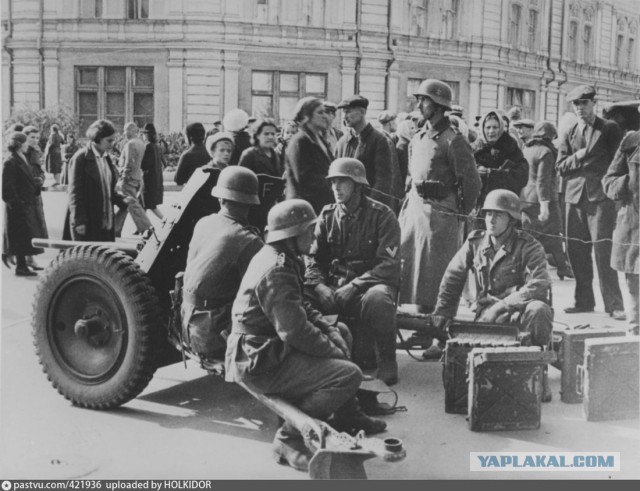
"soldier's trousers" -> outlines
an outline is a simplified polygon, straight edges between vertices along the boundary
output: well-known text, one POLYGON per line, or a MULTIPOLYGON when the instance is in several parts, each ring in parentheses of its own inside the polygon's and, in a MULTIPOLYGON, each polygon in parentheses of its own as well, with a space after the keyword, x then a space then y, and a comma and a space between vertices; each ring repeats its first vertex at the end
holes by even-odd
MULTIPOLYGON (((519 322, 522 330, 525 330, 531 334, 531 344, 534 346, 547 347, 550 345, 553 325, 553 312, 550 306, 544 302, 537 300, 533 300, 526 304, 524 308, 510 316, 499 317, 496 322, 519 322)), ((476 318, 480 317, 482 311, 476 311, 476 318)))
MULTIPOLYGON (((354 338, 352 360, 363 369, 376 368, 376 351, 380 361, 395 361, 396 323, 396 307, 395 302, 397 291, 395 287, 383 284, 379 284, 371 287, 363 294, 356 296, 345 310, 338 313, 343 317, 353 317, 353 322, 348 323, 354 338), (372 351, 375 344, 376 350, 372 351)), ((319 307, 315 293, 307 289, 306 298, 310 299, 314 307, 319 307)), ((336 313, 334 312, 322 312, 326 314, 336 313)))

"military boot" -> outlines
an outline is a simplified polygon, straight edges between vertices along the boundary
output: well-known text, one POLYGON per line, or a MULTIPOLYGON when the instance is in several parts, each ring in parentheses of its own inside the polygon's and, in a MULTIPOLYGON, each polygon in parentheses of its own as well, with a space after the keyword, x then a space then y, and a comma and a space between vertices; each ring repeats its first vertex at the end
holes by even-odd
POLYGON ((331 425, 338 431, 345 432, 355 437, 358 432, 363 431, 368 435, 376 434, 385 431, 387 425, 384 421, 367 416, 361 408, 355 396, 335 412, 331 425))
POLYGON ((396 335, 395 331, 390 332, 376 333, 375 337, 378 359, 378 369, 377 378, 381 380, 391 387, 398 382, 398 367, 396 359, 396 335))
POLYGON ((273 444, 273 454, 277 463, 284 465, 288 465, 297 470, 304 472, 308 472, 309 466, 309 462, 312 456, 312 452, 307 448, 301 434, 292 426, 286 422, 277 430, 273 444))

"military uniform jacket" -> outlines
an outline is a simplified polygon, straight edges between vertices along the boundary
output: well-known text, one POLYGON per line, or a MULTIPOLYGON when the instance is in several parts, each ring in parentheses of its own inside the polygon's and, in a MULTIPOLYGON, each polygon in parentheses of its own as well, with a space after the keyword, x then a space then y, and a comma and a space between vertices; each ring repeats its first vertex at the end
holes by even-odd
POLYGON ((350 215, 338 203, 325 206, 316 225, 316 241, 312 248, 306 271, 306 281, 307 285, 329 284, 329 274, 332 261, 338 259, 342 265, 352 269, 356 278, 350 282, 362 293, 377 284, 385 284, 395 287, 399 287, 400 277, 400 226, 394 214, 387 206, 363 195, 360 206, 350 215), (358 266, 348 266, 355 263, 358 266))
POLYGON ((484 230, 474 230, 449 264, 440 285, 435 314, 454 318, 457 311, 460 297, 470 269, 474 274, 479 298, 489 295, 500 298, 504 301, 510 311, 519 310, 532 300, 546 301, 551 283, 547 270, 547 263, 544 250, 540 243, 524 231, 512 229, 509 236, 495 254, 488 235, 484 230))
POLYGON ((252 258, 263 247, 263 242, 254 228, 222 212, 204 217, 197 222, 189 248, 184 278, 183 294, 185 301, 194 304, 199 310, 213 310, 233 303, 241 281, 252 258))
POLYGON ((452 127, 447 117, 431 128, 424 128, 413 137, 409 147, 409 162, 408 172, 412 181, 416 183, 428 180, 436 180, 442 182, 450 192, 450 196, 456 194, 456 185, 460 185, 462 189, 462 207, 455 210, 467 214, 473 209, 480 191, 481 183, 470 144, 458 130, 452 127))
POLYGON ((295 350, 320 358, 343 358, 342 353, 327 336, 334 328, 321 315, 303 300, 303 286, 304 264, 296 255, 281 242, 273 245, 265 245, 253 258, 242 281, 232 309, 232 332, 227 341, 226 364, 226 381, 241 381, 248 377, 264 375, 276 370, 288 354, 295 350))
POLYGON ((627 135, 622 141, 618 150, 602 182, 607 196, 621 205, 617 216, 616 228, 613 233, 613 240, 611 266, 615 270, 627 273, 640 274, 639 258, 640 240, 639 228, 640 224, 639 212, 640 194, 639 178, 640 170, 640 130, 627 135))
POLYGON ((556 168, 560 176, 564 177, 566 182, 565 201, 571 204, 578 204, 586 189, 588 201, 593 202, 603 201, 607 198, 602 187, 601 181, 607 171, 621 140, 621 131, 616 123, 612 121, 606 121, 597 116, 594 122, 590 141, 586 142, 578 122, 561 138, 556 168), (575 154, 581 148, 587 148, 586 154, 582 159, 578 159, 575 154))

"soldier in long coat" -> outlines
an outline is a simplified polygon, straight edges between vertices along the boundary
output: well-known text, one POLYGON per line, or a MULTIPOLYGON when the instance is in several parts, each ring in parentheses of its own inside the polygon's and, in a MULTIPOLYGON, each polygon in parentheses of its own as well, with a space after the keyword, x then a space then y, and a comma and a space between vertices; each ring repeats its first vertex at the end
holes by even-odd
POLYGON ((401 210, 399 218, 402 233, 401 244, 401 256, 403 262, 399 304, 417 304, 420 311, 427 313, 432 311, 436 303, 439 284, 448 263, 462 244, 464 219, 460 215, 466 215, 474 208, 480 189, 480 181, 470 145, 458 130, 454 129, 443 113, 451 107, 451 88, 438 80, 425 80, 415 95, 419 102, 419 107, 428 123, 412 140, 410 149, 409 172, 411 187, 401 210))

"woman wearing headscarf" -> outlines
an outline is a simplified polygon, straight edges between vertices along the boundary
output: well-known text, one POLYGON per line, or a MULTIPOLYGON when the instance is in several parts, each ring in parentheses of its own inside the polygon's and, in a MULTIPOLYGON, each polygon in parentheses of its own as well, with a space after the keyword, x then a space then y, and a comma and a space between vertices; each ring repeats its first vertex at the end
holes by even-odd
POLYGON ((68 204, 63 233, 63 239, 81 241, 115 241, 115 221, 114 204, 121 208, 127 208, 122 196, 115 192, 115 186, 118 179, 118 173, 110 152, 116 139, 116 130, 109 120, 97 120, 88 127, 86 135, 89 140, 88 144, 74 155, 68 165, 68 204))
POLYGON ((146 146, 141 165, 144 183, 143 199, 145 210, 151 210, 160 220, 165 219, 162 213, 157 206, 163 203, 163 195, 164 191, 163 180, 163 171, 165 166, 164 155, 161 148, 158 143, 157 133, 155 127, 152 123, 146 123, 142 131, 146 146))
POLYGON ((295 120, 301 128, 293 137, 286 152, 285 169, 286 187, 285 191, 287 199, 296 198, 302 198, 309 202, 318 214, 324 206, 333 202, 333 194, 329 183, 326 178, 333 156, 328 144, 323 136, 329 124, 324 105, 320 99, 313 97, 307 97, 300 100, 296 107, 295 120))
POLYGON ((409 145, 417 130, 415 123, 410 119, 400 120, 397 130, 398 141, 396 147, 399 163, 399 167, 401 175, 401 179, 404 187, 406 181, 408 172, 409 152, 409 145))
POLYGON ((4 247, 3 256, 15 256, 16 264, 15 275, 20 276, 33 276, 37 274, 28 267, 27 257, 43 253, 44 249, 34 248, 31 244, 31 239, 39 237, 39 228, 37 212, 37 199, 40 193, 40 187, 36 182, 27 161, 26 152, 28 148, 27 136, 22 133, 13 131, 7 138, 10 155, 3 163, 2 186, 2 194, 5 205, 4 228, 4 247))
POLYGON ((563 250, 561 234, 561 214, 558 199, 558 192, 555 165, 557 157, 557 151, 552 142, 557 136, 556 127, 551 123, 542 121, 535 125, 531 139, 525 144, 524 155, 529 165, 528 181, 520 195, 522 210, 522 228, 535 237, 543 246, 546 252, 552 256, 557 266, 557 275, 561 280, 565 277, 573 278, 573 273, 563 250))
POLYGON ((62 160, 61 145, 65 142, 60 131, 58 125, 54 124, 51 126, 50 135, 45 150, 44 158, 46 171, 53 175, 54 179, 53 187, 60 185, 60 178, 62 166, 62 160))
MULTIPOLYGON (((490 111, 481 118, 479 126, 480 137, 474 144, 474 155, 479 174, 482 182, 482 188, 472 215, 476 217, 480 214, 485 198, 490 191, 497 189, 507 189, 518 195, 527 182, 528 174, 528 163, 517 143, 506 130, 506 124, 498 111, 490 111)), ((484 221, 476 219, 471 224, 471 229, 484 228, 484 221)))
POLYGON ((186 126, 185 131, 185 137, 190 147, 182 153, 178 161, 177 168, 174 178, 176 184, 181 185, 185 184, 190 178, 198 167, 205 165, 209 161, 210 156, 205 146, 205 128, 201 123, 195 122, 186 126))

